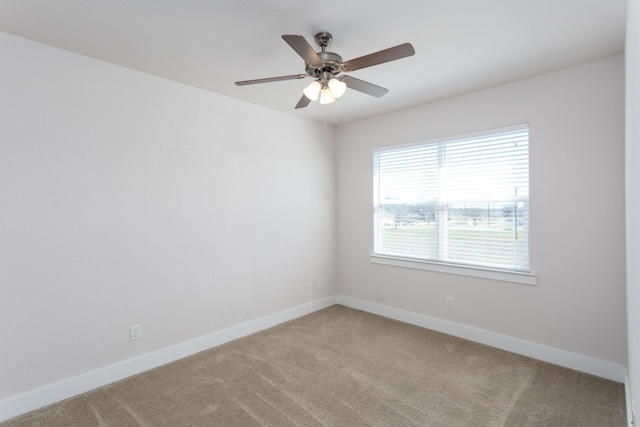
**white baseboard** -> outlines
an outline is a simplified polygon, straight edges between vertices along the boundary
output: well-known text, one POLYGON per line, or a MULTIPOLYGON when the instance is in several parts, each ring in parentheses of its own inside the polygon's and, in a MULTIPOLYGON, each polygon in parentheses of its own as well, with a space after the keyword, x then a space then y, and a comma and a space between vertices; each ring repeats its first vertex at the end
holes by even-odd
POLYGON ((632 399, 631 395, 630 382, 628 370, 629 369, 625 369, 625 395, 626 403, 627 419, 627 423, 628 427, 634 427, 635 417, 635 410, 632 399))
POLYGON ((89 391, 197 353, 277 325, 313 312, 336 304, 336 296, 330 296, 244 323, 204 336, 103 368, 9 398, 0 402, 0 422, 48 405, 89 391))
POLYGON ((625 383, 625 367, 621 365, 542 345, 453 322, 379 304, 354 298, 337 295, 337 303, 346 306, 400 321, 473 341, 511 352, 597 376, 621 383, 625 383))

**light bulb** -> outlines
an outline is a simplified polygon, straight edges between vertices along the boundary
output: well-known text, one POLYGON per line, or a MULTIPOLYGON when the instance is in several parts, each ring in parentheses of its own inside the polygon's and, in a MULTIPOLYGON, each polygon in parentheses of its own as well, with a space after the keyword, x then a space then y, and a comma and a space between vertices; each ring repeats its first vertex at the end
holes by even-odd
POLYGON ((312 101, 317 101, 319 98, 320 93, 321 89, 321 84, 316 80, 313 81, 313 82, 306 87, 303 91, 304 95, 309 99, 312 101))
POLYGON ((328 104, 332 103, 336 100, 335 99, 331 91, 327 86, 320 91, 319 103, 322 104, 328 104))
POLYGON ((334 97, 337 98, 341 97, 345 92, 347 87, 346 83, 342 82, 343 81, 336 79, 338 78, 332 78, 328 83, 328 87, 330 88, 332 92, 334 97))

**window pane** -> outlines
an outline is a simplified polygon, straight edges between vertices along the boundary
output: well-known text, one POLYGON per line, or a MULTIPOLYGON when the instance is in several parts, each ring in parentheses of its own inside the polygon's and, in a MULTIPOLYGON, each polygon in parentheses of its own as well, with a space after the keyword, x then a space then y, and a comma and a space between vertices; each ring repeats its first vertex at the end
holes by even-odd
POLYGON ((374 250, 376 254, 523 271, 529 271, 528 182, 528 128, 524 125, 466 137, 424 142, 378 150, 374 152, 374 250))

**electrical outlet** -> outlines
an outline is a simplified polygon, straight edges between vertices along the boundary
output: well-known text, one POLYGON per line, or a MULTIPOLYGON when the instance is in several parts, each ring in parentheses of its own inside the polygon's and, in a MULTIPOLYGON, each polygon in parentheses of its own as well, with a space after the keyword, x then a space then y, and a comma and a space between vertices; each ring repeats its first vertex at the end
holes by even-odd
POLYGON ((130 327, 130 341, 138 340, 142 338, 142 336, 141 325, 137 324, 139 325, 134 325, 130 327))
POLYGON ((448 296, 450 297, 445 297, 445 307, 449 309, 453 309, 454 307, 454 302, 453 297, 448 296))

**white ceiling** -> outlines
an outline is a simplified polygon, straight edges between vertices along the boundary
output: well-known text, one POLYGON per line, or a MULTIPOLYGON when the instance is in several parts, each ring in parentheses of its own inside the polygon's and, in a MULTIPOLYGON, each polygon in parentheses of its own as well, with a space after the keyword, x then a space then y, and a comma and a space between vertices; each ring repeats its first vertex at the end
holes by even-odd
POLYGON ((298 116, 334 124, 345 123, 492 86, 624 52, 626 0, 325 0, 321 2, 292 0, 0 0, 0 30, 4 32, 298 116), (333 42, 328 49, 348 60, 406 42, 412 43, 416 51, 415 56, 355 71, 350 75, 390 89, 387 95, 377 98, 351 90, 331 105, 320 105, 316 102, 301 110, 293 110, 310 78, 239 87, 234 85, 234 81, 304 73, 304 62, 281 38, 281 34, 300 34, 315 48, 314 35, 321 31, 332 32, 333 42))

